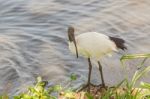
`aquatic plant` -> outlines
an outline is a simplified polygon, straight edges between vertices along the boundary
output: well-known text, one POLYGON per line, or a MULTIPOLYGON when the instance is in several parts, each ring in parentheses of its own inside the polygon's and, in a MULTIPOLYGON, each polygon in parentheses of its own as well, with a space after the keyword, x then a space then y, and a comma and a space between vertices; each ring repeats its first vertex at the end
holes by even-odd
MULTIPOLYGON (((144 62, 149 58, 150 58, 150 54, 135 54, 133 55, 125 55, 120 58, 122 59, 120 59, 124 66, 125 66, 124 63, 128 60, 130 60, 140 58, 144 58, 143 61, 137 66, 141 69, 137 69, 137 70, 134 74, 131 80, 130 80, 127 78, 123 79, 120 83, 114 86, 104 89, 99 93, 101 94, 96 94, 85 92, 87 91, 77 92, 71 87, 71 83, 77 79, 77 77, 75 74, 71 74, 70 78, 66 86, 59 85, 55 85, 48 88, 46 86, 48 82, 47 81, 43 81, 41 77, 38 77, 35 85, 34 86, 30 86, 27 91, 18 95, 13 97, 13 99, 150 99, 150 83, 142 82, 141 82, 139 86, 135 86, 138 80, 150 71, 150 66, 144 66, 144 62), (53 95, 53 93, 57 93, 57 95, 53 95)), ((2 95, 1 97, 0 95, 0 99, 9 99, 9 96, 5 95, 2 95)), ((12 99, 11 96, 10 99, 12 99)), ((97 86, 96 88, 98 88, 97 86)))

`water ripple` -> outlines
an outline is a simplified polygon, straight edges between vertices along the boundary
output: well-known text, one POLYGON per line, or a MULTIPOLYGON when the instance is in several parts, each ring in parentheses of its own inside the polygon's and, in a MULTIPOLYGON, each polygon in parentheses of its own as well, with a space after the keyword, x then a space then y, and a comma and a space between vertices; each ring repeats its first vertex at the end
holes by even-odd
MULTIPOLYGON (((75 72, 79 76, 76 86, 86 82, 87 77, 86 76, 88 71, 87 60, 83 58, 76 59, 76 57, 69 52, 68 48, 67 39, 67 27, 71 25, 75 27, 77 35, 86 32, 92 31, 101 32, 108 35, 113 36, 120 37, 126 40, 126 44, 129 49, 125 52, 115 53, 112 58, 105 58, 102 60, 102 65, 104 65, 104 75, 108 84, 116 83, 121 80, 125 73, 120 66, 119 58, 120 58, 122 54, 131 53, 149 53, 150 46, 150 31, 150 6, 149 8, 150 1, 146 0, 80 0, 42 0, 42 2, 39 0, 0 0, 0 57, 0 79, 0 94, 4 92, 8 92, 9 94, 14 95, 24 90, 27 86, 32 84, 35 78, 39 75, 50 82, 61 83, 66 80, 71 73, 75 72), (7 87, 4 87, 6 83, 7 87)), ((94 71, 92 75, 92 81, 96 83, 100 82, 97 78, 99 73, 96 71, 98 67, 94 67, 94 71)), ((128 72, 129 78, 137 68, 133 66, 128 72)), ((128 68, 132 65, 137 62, 130 62, 128 68)))

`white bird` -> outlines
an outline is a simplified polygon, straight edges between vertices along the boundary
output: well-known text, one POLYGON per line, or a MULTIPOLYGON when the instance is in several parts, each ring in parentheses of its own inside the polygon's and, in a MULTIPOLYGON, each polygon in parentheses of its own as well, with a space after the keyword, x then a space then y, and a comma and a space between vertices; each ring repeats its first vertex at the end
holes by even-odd
POLYGON ((91 85, 90 81, 91 75, 92 66, 91 61, 91 57, 93 60, 93 58, 97 60, 99 67, 99 69, 101 77, 102 82, 102 86, 105 87, 104 79, 103 76, 102 67, 99 60, 102 56, 109 55, 114 51, 118 51, 118 49, 122 49, 123 50, 127 49, 125 45, 124 46, 125 41, 122 39, 114 37, 111 37, 100 33, 94 32, 88 32, 81 34, 77 36, 74 35, 74 29, 73 27, 69 27, 68 30, 69 45, 69 49, 70 49, 72 53, 76 54, 76 55, 78 59, 78 55, 82 56, 88 59, 89 67, 88 82, 86 86, 87 87, 88 87, 90 91, 90 85, 91 85))

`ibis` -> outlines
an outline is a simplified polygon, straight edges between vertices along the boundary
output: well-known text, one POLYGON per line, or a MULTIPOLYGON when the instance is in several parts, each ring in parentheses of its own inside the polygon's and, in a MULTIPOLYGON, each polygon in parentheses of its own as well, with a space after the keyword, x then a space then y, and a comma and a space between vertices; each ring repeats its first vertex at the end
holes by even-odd
POLYGON ((113 51, 114 52, 117 52, 119 48, 120 49, 123 50, 127 49, 124 43, 126 42, 123 39, 115 37, 108 36, 104 34, 96 32, 88 32, 80 34, 76 36, 75 35, 74 33, 75 31, 74 27, 70 26, 69 28, 68 26, 68 34, 69 44, 69 48, 72 53, 76 54, 76 57, 82 56, 86 58, 88 61, 89 66, 88 81, 86 86, 87 86, 90 91, 90 87, 91 83, 90 81, 91 77, 91 73, 92 69, 91 59, 95 59, 97 61, 99 68, 100 75, 102 84, 101 84, 104 88, 105 86, 103 74, 102 67, 100 61, 100 60, 102 56, 111 55, 113 51))

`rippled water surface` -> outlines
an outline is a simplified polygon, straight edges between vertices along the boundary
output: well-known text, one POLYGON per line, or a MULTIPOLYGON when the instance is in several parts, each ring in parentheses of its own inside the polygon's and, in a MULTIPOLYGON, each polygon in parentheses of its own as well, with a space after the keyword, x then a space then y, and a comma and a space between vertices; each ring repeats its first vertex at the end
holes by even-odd
MULTIPOLYGON (((112 36, 120 37, 126 40, 126 45, 129 49, 125 52, 121 51, 119 53, 115 53, 112 57, 106 57, 103 59, 101 61, 104 70, 105 82, 109 85, 114 84, 123 79, 125 72, 121 66, 119 59, 123 54, 132 53, 150 53, 150 0, 41 0, 0 0, 0 94, 6 92, 12 95, 14 95, 23 90, 29 85, 33 84, 33 83, 38 75, 42 76, 46 80, 47 80, 51 83, 62 83, 68 80, 71 73, 76 73, 78 76, 78 80, 74 83, 78 86, 86 82, 87 78, 88 68, 87 60, 83 58, 76 59, 76 57, 70 53, 68 49, 67 42, 68 38, 66 32, 68 26, 73 25, 76 29, 76 34, 80 34, 84 32, 94 31, 103 33, 112 36)), ((134 61, 128 64, 127 73, 131 78, 133 73, 137 69, 134 65, 138 62, 134 61)), ((98 71, 96 65, 93 70, 92 77, 92 82, 96 83, 100 83, 98 71)), ((150 81, 148 76, 145 81, 150 81)))

